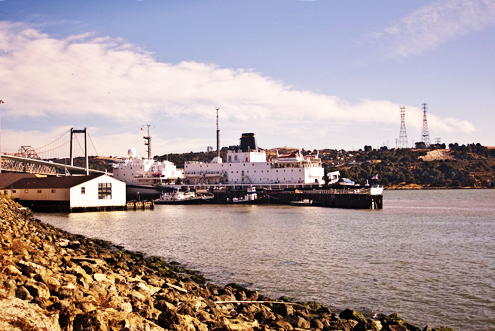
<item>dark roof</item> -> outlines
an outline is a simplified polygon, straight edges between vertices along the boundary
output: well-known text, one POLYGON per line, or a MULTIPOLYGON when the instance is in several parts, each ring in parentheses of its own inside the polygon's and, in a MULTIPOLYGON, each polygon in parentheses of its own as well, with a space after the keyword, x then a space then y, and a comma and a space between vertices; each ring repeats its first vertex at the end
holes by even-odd
POLYGON ((91 175, 89 176, 75 176, 57 177, 35 178, 25 178, 18 181, 12 184, 13 189, 31 189, 54 188, 70 188, 93 179, 103 175, 91 175))
POLYGON ((0 189, 7 188, 12 184, 24 178, 36 178, 38 177, 34 174, 20 173, 6 173, 2 172, 1 174, 0 172, 0 189))

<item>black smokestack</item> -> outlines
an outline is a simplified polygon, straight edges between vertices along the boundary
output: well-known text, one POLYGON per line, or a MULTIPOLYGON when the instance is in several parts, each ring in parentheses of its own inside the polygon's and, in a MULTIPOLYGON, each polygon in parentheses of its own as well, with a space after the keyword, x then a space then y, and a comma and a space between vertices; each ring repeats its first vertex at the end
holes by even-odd
POLYGON ((252 151, 258 151, 258 148, 256 142, 256 138, 254 133, 243 133, 240 140, 240 147, 241 151, 245 152, 252 151))

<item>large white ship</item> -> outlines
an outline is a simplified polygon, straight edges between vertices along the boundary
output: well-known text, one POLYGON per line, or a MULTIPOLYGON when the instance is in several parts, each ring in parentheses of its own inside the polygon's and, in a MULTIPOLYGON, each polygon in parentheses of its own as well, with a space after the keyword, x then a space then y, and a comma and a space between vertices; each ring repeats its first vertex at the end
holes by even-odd
POLYGON ((134 148, 129 149, 128 154, 128 158, 124 158, 113 164, 113 176, 118 179, 127 183, 127 193, 154 193, 161 192, 160 186, 181 182, 184 177, 184 170, 176 167, 175 164, 169 161, 163 161, 161 162, 153 160, 151 156, 151 146, 150 125, 147 125, 148 134, 144 136, 145 144, 148 148, 147 152, 148 158, 140 158, 134 148))
POLYGON ((228 150, 225 163, 218 154, 210 163, 205 162, 191 161, 186 162, 184 168, 185 183, 191 185, 207 186, 216 185, 262 185, 293 184, 303 186, 324 184, 324 170, 321 159, 316 155, 303 156, 301 152, 297 152, 287 155, 278 155, 274 160, 269 160, 265 151, 257 149, 255 133, 243 133, 240 140, 239 150, 228 150))
POLYGON ((117 179, 126 182, 127 186, 130 191, 138 191, 142 193, 157 193, 157 186, 172 184, 176 183, 178 179, 181 180, 184 178, 184 170, 176 167, 175 164, 169 161, 163 161, 161 162, 146 158, 138 158, 134 149, 129 149, 129 158, 123 159, 113 164, 113 176, 117 179))

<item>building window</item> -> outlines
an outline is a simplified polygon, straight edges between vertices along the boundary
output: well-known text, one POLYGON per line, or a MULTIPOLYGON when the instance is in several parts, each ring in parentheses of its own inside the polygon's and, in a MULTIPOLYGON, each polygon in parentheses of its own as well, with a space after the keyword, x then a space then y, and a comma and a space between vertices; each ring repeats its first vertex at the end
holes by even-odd
POLYGON ((12 190, 12 193, 16 193, 16 190, 12 190))
POLYGON ((81 187, 81 194, 85 194, 85 187, 81 187))
POLYGON ((28 193, 28 190, 23 191, 26 193, 28 193))
POLYGON ((112 199, 112 184, 110 183, 98 183, 98 199, 112 199))
POLYGON ((37 190, 37 193, 42 193, 42 190, 37 190))
POLYGON ((57 190, 53 189, 52 188, 51 193, 56 193, 56 191, 57 190))

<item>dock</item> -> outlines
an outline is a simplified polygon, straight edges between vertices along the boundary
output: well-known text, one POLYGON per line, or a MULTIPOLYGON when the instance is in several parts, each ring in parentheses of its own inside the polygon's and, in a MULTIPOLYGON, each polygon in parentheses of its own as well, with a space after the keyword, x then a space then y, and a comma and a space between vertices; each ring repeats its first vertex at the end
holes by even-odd
POLYGON ((237 197, 241 196, 248 188, 255 187, 256 189, 258 203, 286 205, 291 205, 291 202, 298 201, 308 200, 312 201, 312 206, 318 206, 332 208, 357 209, 383 209, 383 194, 376 194, 369 188, 344 187, 340 188, 330 188, 322 189, 316 186, 311 187, 300 185, 254 185, 234 185, 219 187, 211 186, 189 185, 176 186, 175 189, 180 188, 186 190, 193 189, 200 194, 214 194, 214 198, 213 203, 221 204, 226 203, 237 197))

